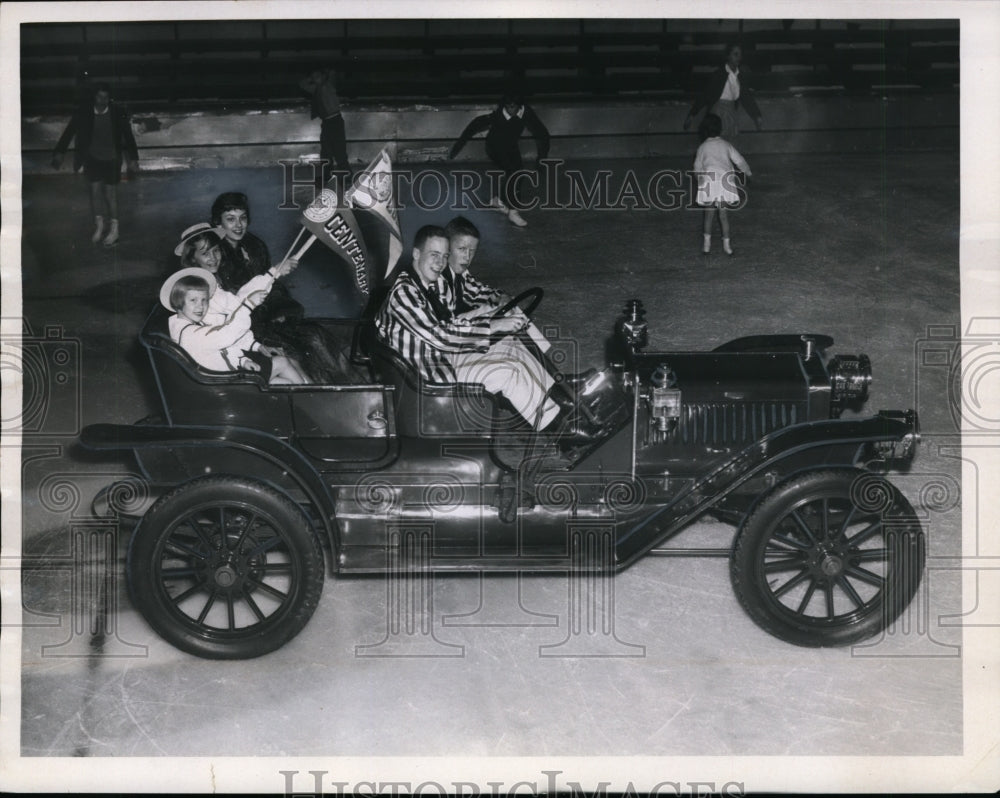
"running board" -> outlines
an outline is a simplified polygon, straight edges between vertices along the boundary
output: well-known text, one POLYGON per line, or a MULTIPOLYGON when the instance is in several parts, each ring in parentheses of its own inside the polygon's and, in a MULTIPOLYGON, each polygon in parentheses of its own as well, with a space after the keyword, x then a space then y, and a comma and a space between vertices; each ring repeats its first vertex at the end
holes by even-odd
POLYGON ((588 566, 582 563, 580 557, 567 554, 520 556, 515 555, 489 556, 478 556, 457 552, 449 554, 436 553, 430 557, 426 551, 390 549, 386 547, 358 547, 343 547, 339 558, 337 571, 341 574, 396 574, 429 572, 463 574, 492 573, 571 572, 614 571, 615 567, 610 550, 604 559, 588 566))

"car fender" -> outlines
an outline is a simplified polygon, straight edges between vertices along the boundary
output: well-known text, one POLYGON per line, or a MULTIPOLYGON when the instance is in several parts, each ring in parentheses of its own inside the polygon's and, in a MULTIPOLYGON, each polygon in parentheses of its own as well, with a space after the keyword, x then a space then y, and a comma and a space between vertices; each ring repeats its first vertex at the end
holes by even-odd
POLYGON ((714 348, 712 352, 773 352, 782 351, 805 352, 807 348, 807 341, 811 341, 810 347, 821 352, 830 348, 834 342, 833 338, 823 334, 805 333, 801 334, 778 334, 746 336, 731 340, 714 348))
MULTIPOLYGON (((183 451, 196 450, 201 460, 210 450, 227 450, 227 459, 241 453, 251 458, 253 462, 267 467, 248 475, 270 482, 277 488, 287 491, 289 482, 303 492, 308 502, 316 508, 316 515, 323 525, 323 531, 334 553, 333 563, 335 568, 340 541, 333 496, 320 475, 303 454, 283 440, 254 429, 242 427, 208 427, 135 424, 131 425, 95 424, 83 428, 79 437, 82 446, 96 450, 112 450, 131 449, 142 463, 141 453, 157 450, 183 451), (269 470, 276 478, 268 480, 266 474, 269 470)), ((211 469, 220 474, 228 469, 211 469)), ((235 473, 245 473, 245 469, 237 469, 235 473)))
POLYGON ((751 479, 784 462, 785 470, 796 471, 807 467, 856 466, 877 457, 886 463, 911 460, 919 435, 919 427, 915 411, 881 411, 876 416, 858 419, 832 419, 788 426, 767 434, 685 488, 668 503, 629 528, 619 530, 616 542, 616 568, 624 568, 683 529, 691 522, 751 479))

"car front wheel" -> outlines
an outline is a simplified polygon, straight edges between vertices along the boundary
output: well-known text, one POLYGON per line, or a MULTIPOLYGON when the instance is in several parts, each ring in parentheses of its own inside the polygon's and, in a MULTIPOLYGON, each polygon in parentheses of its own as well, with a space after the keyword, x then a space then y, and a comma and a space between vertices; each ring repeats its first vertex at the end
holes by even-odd
POLYGON ((142 518, 131 539, 126 567, 129 592, 135 606, 162 637, 183 651, 211 659, 244 659, 262 655, 281 647, 304 627, 318 604, 325 573, 323 551, 307 517, 293 501, 268 486, 238 477, 203 477, 181 485, 159 499, 142 518))
POLYGON ((736 535, 730 561, 731 580, 740 603, 759 627, 783 640, 801 646, 844 646, 873 636, 894 622, 917 592, 926 557, 922 526, 907 499, 883 477, 854 469, 807 471, 777 485, 758 503, 736 535))

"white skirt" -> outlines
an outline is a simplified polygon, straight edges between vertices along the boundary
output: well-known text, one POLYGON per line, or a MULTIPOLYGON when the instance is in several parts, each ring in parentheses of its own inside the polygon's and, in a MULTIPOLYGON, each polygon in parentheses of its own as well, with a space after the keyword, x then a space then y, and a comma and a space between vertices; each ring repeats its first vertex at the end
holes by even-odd
POLYGON ((697 204, 707 206, 714 205, 720 201, 724 204, 737 204, 740 199, 739 194, 735 191, 736 181, 735 171, 730 173, 707 172, 698 175, 697 204))

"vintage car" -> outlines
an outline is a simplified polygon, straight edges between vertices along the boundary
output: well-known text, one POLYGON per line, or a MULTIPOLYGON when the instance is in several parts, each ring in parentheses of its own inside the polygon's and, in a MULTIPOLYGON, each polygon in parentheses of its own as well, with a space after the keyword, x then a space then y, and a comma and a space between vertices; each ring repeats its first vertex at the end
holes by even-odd
MULTIPOLYGON (((127 553, 127 581, 132 601, 156 632, 183 651, 207 658, 250 658, 276 650, 303 629, 319 602, 325 574, 496 572, 496 578, 520 572, 618 572, 650 554, 728 555, 736 599, 759 626, 784 642, 806 646, 846 645, 874 636, 899 616, 917 591, 925 560, 924 531, 910 503, 882 474, 891 468, 907 468, 920 437, 914 411, 855 412, 867 398, 871 372, 867 356, 826 356, 833 339, 822 335, 770 335, 740 338, 706 352, 650 352, 642 304, 631 299, 614 329, 608 365, 575 387, 580 410, 602 433, 578 446, 526 429, 506 403, 475 385, 423 385, 413 370, 375 337, 371 321, 324 321, 349 334, 355 375, 338 385, 269 386, 253 373, 213 373, 201 368, 166 335, 166 310, 154 310, 141 333, 162 403, 161 412, 130 425, 93 424, 82 431, 81 442, 94 449, 132 449, 144 476, 160 495, 136 525, 127 553), (706 513, 735 526, 735 535, 714 548, 673 549, 665 544, 706 513)), ((534 288, 511 302, 531 314, 542 293, 534 288)))

